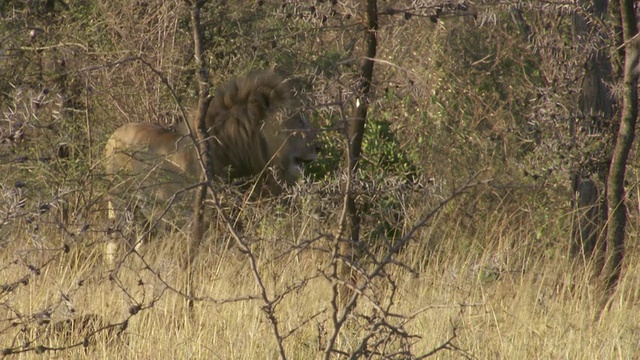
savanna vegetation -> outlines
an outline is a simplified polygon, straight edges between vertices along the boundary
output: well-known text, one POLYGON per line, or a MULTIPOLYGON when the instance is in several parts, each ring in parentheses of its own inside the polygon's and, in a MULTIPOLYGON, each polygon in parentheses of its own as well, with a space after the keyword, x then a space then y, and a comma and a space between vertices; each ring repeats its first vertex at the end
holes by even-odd
POLYGON ((640 196, 636 142, 638 41, 635 4, 628 0, 494 2, 347 0, 256 1, 46 0, 0 3, 0 348, 5 358, 212 359, 332 358, 401 359, 446 358, 634 359, 640 350, 638 219, 640 196), (210 92, 231 79, 265 67, 287 74, 306 113, 318 129, 322 147, 317 160, 306 166, 304 179, 278 197, 250 198, 244 188, 203 178, 204 212, 194 211, 201 202, 166 214, 175 227, 129 224, 129 235, 150 240, 147 247, 124 251, 115 263, 105 262, 106 243, 127 233, 107 218, 107 197, 114 185, 104 170, 104 145, 112 132, 126 122, 154 122, 174 129, 202 109, 210 92))

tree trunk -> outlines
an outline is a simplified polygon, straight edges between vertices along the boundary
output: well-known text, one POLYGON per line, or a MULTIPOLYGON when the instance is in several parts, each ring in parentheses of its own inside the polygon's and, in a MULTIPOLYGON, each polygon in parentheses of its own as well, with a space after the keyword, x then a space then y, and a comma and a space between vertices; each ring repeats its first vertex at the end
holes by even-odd
POLYGON ((623 28, 624 48, 625 53, 624 64, 622 116, 612 158, 608 177, 607 200, 608 204, 609 222, 607 233, 607 260, 603 274, 606 293, 611 296, 616 289, 621 273, 625 250, 624 247, 626 219, 627 213, 624 201, 625 197, 624 184, 626 164, 635 134, 635 129, 638 113, 638 74, 637 69, 639 60, 637 31, 637 22, 635 17, 634 0, 620 0, 620 8, 623 28))
POLYGON ((624 63, 624 47, 622 46, 624 42, 620 6, 619 0, 609 2, 608 8, 610 25, 613 30, 613 43, 614 49, 611 53, 612 76, 617 80, 622 79, 624 70, 623 61, 624 63))
POLYGON ((603 134, 607 132, 613 113, 614 98, 606 85, 611 79, 611 66, 607 54, 600 48, 604 48, 604 35, 600 35, 599 25, 593 25, 593 18, 605 20, 607 6, 607 1, 601 0, 592 0, 591 2, 581 1, 582 5, 588 9, 590 17, 588 20, 582 13, 575 13, 572 18, 574 35, 574 41, 581 42, 586 37, 589 44, 585 44, 585 49, 590 52, 585 67, 585 72, 578 100, 580 111, 587 122, 586 127, 592 131, 603 134), (596 39, 596 50, 591 39, 596 39))
MULTIPOLYGON (((365 30, 364 43, 365 53, 362 61, 360 82, 358 86, 356 97, 356 104, 353 115, 348 127, 348 144, 347 161, 350 180, 354 178, 357 173, 358 165, 361 155, 364 132, 368 109, 375 57, 377 50, 377 32, 378 28, 377 9, 377 0, 361 0, 364 11, 363 21, 365 22, 365 30)), ((349 191, 346 195, 347 219, 348 225, 347 229, 349 237, 348 242, 342 242, 341 254, 351 261, 355 261, 355 255, 360 242, 359 236, 360 220, 354 194, 349 191)), ((348 267, 343 264, 340 272, 345 281, 351 281, 352 275, 348 267)), ((350 291, 345 291, 341 296, 342 301, 351 295, 350 291)))
POLYGON ((600 193, 594 181, 590 179, 580 179, 579 177, 575 180, 574 189, 574 206, 575 218, 572 236, 571 253, 574 257, 580 257, 586 264, 595 257, 597 260, 595 266, 594 273, 597 274, 601 271, 602 263, 601 259, 604 254, 600 253, 603 240, 601 234, 602 227, 601 216, 601 200, 600 193))
MULTIPOLYGON (((606 84, 611 82, 612 67, 607 54, 603 50, 606 46, 600 25, 594 24, 593 18, 604 20, 607 12, 607 0, 580 0, 580 5, 588 11, 588 16, 581 12, 574 13, 572 19, 573 39, 583 50, 588 52, 588 57, 584 66, 585 70, 578 99, 579 117, 580 121, 572 130, 572 136, 581 131, 586 131, 588 135, 596 134, 611 139, 610 135, 615 101, 606 84)), ((607 222, 599 220, 607 218, 606 196, 593 198, 591 192, 600 193, 591 177, 594 173, 605 183, 609 169, 609 161, 613 146, 610 140, 603 143, 604 149, 596 149, 590 154, 584 154, 585 159, 575 166, 573 177, 578 180, 574 185, 574 203, 583 205, 575 208, 576 218, 572 235, 571 254, 579 257, 587 264, 593 264, 593 272, 596 276, 600 274, 603 265, 606 249, 604 226, 607 222), (594 202, 585 205, 586 200, 594 202), (602 156, 597 153, 607 154, 602 156)))
POLYGON ((199 159, 203 168, 202 175, 200 180, 203 185, 197 188, 193 206, 193 226, 185 263, 187 275, 187 282, 189 299, 187 304, 190 310, 193 306, 193 300, 195 292, 193 281, 193 264, 202 240, 204 231, 204 202, 208 187, 203 184, 212 179, 212 160, 210 154, 208 141, 206 141, 206 131, 205 117, 210 102, 209 91, 210 83, 209 85, 208 71, 203 59, 204 48, 203 47, 203 34, 200 19, 200 10, 206 1, 202 0, 198 0, 191 3, 191 24, 193 32, 194 46, 194 53, 197 71, 196 76, 198 83, 199 91, 197 119, 195 128, 190 130, 195 137, 199 159))

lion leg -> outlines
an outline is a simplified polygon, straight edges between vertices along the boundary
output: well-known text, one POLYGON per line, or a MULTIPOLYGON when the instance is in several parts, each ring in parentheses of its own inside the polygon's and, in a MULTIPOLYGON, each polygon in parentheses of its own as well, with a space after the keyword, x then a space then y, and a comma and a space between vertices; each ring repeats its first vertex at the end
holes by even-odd
POLYGON ((152 230, 150 232, 152 221, 145 217, 137 204, 125 206, 126 210, 116 210, 116 202, 111 198, 108 203, 108 216, 110 224, 109 238, 107 241, 105 253, 105 261, 107 265, 112 266, 116 264, 118 257, 131 250, 138 252, 142 251, 151 236, 152 230))
POLYGON ((108 214, 109 228, 108 235, 109 237, 107 241, 105 253, 105 261, 107 265, 112 266, 115 264, 115 259, 118 251, 117 234, 116 228, 117 218, 115 206, 111 197, 108 201, 108 214))

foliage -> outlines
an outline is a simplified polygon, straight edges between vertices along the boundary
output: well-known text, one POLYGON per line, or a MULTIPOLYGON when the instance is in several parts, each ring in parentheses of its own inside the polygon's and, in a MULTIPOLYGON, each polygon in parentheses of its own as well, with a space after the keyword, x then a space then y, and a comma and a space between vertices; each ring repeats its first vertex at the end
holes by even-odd
POLYGON ((416 164, 411 160, 409 155, 402 149, 391 128, 391 123, 387 120, 378 120, 371 117, 366 124, 365 135, 363 141, 363 154, 365 154, 364 160, 361 164, 361 170, 366 173, 368 172, 372 175, 377 174, 384 174, 405 177, 410 180, 413 177, 417 176, 416 164))
MULTIPOLYGON (((385 177, 395 177, 410 181, 419 175, 415 161, 402 147, 391 127, 392 123, 387 120, 380 120, 371 117, 367 122, 363 142, 363 156, 359 168, 360 172, 359 177, 373 180, 381 180, 385 177)), ((344 157, 342 153, 343 144, 338 134, 333 134, 324 132, 319 140, 323 144, 322 151, 322 158, 308 166, 308 173, 312 180, 316 181, 327 179, 344 167, 344 157)))

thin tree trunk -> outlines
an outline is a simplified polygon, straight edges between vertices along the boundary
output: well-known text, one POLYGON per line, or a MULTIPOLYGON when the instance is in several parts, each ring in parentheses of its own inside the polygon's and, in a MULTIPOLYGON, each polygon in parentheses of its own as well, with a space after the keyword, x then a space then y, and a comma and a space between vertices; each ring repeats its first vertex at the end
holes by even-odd
MULTIPOLYGON (((377 9, 377 0, 362 0, 362 5, 364 9, 365 34, 364 39, 365 54, 362 62, 360 82, 358 86, 357 100, 353 116, 348 128, 349 147, 347 163, 349 168, 349 175, 352 179, 356 176, 362 149, 362 144, 369 103, 370 93, 373 76, 374 60, 377 50, 377 32, 378 28, 377 9)), ((360 242, 359 236, 360 220, 354 195, 350 191, 346 196, 347 216, 349 241, 343 244, 341 253, 353 262, 355 258, 355 254, 360 242)), ((352 275, 348 267, 342 265, 341 273, 346 281, 351 281, 352 275)), ((341 300, 345 300, 351 295, 350 290, 341 295, 341 300)))
POLYGON ((608 189, 607 194, 609 221, 607 236, 607 261, 603 273, 606 293, 611 296, 617 287, 621 274, 625 251, 624 247, 626 220, 627 213, 624 201, 625 196, 624 183, 626 168, 626 164, 635 134, 635 129, 638 113, 638 74, 637 69, 639 61, 637 29, 633 0, 620 0, 620 6, 623 30, 625 56, 624 61, 623 94, 622 115, 619 130, 614 149, 608 177, 608 189))
POLYGON ((194 46, 194 53, 197 71, 196 76, 198 83, 199 91, 197 119, 195 129, 190 129, 194 134, 196 139, 197 149, 200 154, 199 158, 203 169, 200 180, 204 185, 197 188, 193 206, 193 220, 191 236, 187 253, 187 259, 185 263, 187 275, 188 294, 190 298, 188 302, 188 308, 192 309, 195 292, 193 278, 193 264, 202 241, 204 230, 204 202, 207 191, 207 187, 205 183, 211 179, 212 160, 210 154, 208 141, 206 141, 206 131, 205 117, 210 102, 209 91, 210 86, 207 67, 203 59, 204 48, 203 45, 203 34, 200 19, 200 11, 206 0, 199 0, 191 3, 191 23, 193 32, 194 46))
POLYGON ((609 18, 609 22, 613 31, 613 44, 615 47, 611 54, 612 75, 617 80, 622 78, 624 69, 623 65, 624 59, 624 47, 622 46, 624 42, 620 6, 619 0, 615 0, 610 2, 608 6, 609 18))

